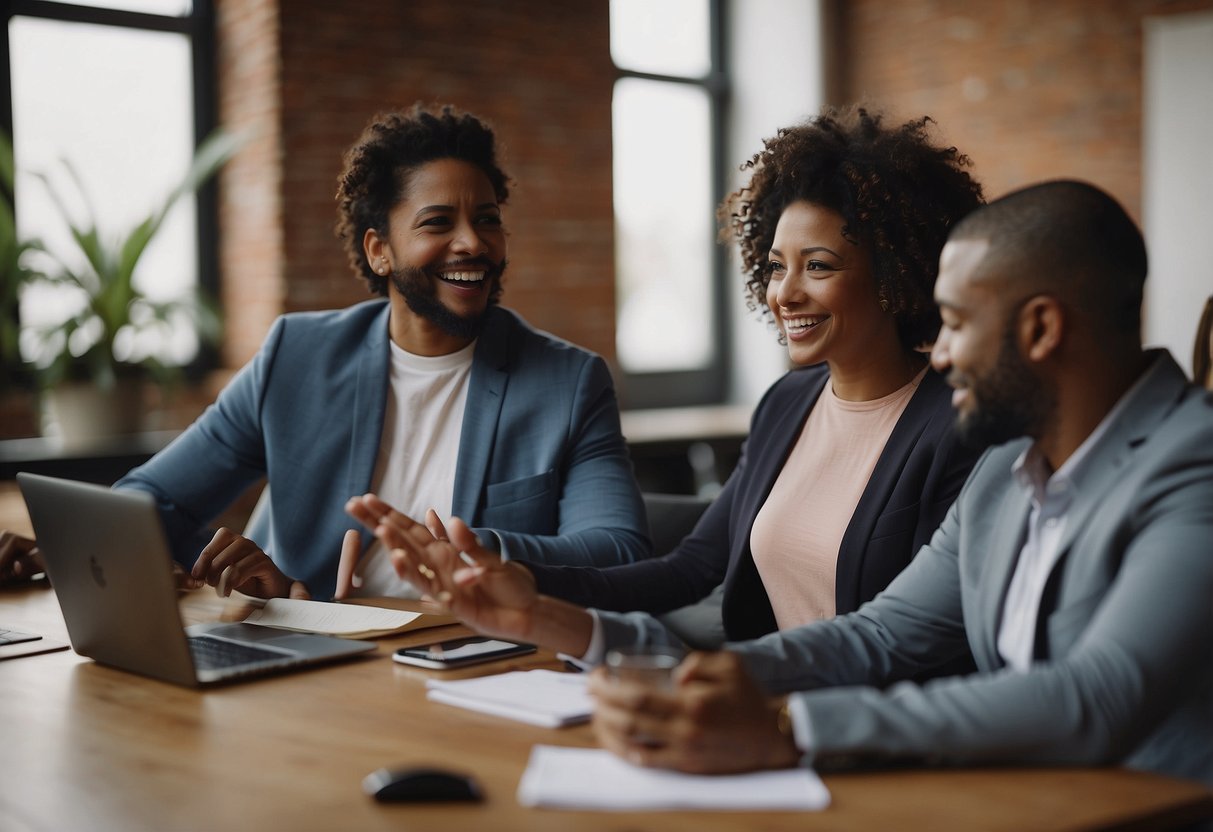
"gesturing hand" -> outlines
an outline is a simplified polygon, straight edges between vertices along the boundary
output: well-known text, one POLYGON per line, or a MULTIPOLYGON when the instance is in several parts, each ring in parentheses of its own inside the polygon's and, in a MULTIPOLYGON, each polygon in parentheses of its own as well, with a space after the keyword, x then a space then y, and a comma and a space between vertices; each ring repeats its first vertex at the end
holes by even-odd
POLYGON ((264 598, 285 597, 309 599, 310 595, 303 584, 286 576, 269 557, 253 541, 226 528, 220 528, 200 554, 191 571, 191 576, 217 588, 218 595, 227 596, 234 589, 247 595, 264 598))
POLYGON ((528 570, 516 563, 502 561, 497 553, 485 548, 466 524, 456 517, 446 526, 434 511, 427 512, 426 524, 422 525, 396 510, 371 493, 349 500, 346 511, 372 530, 389 552, 398 575, 426 595, 447 607, 453 615, 479 631, 510 638, 527 639, 531 632, 531 609, 538 598, 533 577, 528 570))

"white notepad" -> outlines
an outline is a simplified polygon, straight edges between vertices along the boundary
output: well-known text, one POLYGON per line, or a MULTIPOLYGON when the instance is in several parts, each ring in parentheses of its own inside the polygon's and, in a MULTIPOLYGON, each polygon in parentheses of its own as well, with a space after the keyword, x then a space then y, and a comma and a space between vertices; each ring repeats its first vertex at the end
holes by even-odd
POLYGON ((519 804, 530 807, 614 811, 693 810, 729 811, 819 811, 828 807, 830 799, 828 789, 813 770, 801 768, 728 775, 694 775, 666 770, 637 767, 602 749, 569 748, 535 745, 517 792, 519 804))
POLYGON ((491 676, 459 680, 427 680, 427 699, 544 727, 560 727, 589 721, 594 705, 586 691, 585 675, 537 669, 526 671, 514 671, 491 676))

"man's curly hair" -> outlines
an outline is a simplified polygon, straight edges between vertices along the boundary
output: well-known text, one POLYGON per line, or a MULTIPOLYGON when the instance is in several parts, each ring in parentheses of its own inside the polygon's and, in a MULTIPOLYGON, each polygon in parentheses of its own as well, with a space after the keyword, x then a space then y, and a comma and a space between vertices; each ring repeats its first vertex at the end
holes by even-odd
POLYGON ((510 178, 497 164, 493 129, 483 120, 447 105, 435 111, 418 103, 407 111, 379 114, 373 117, 357 141, 345 154, 343 169, 338 179, 338 219, 336 230, 355 274, 366 281, 371 293, 387 296, 388 277, 375 274, 365 256, 363 242, 366 231, 372 228, 387 237, 390 210, 400 201, 406 189, 409 174, 422 164, 442 159, 465 160, 483 171, 492 185, 498 204, 504 204, 508 200, 510 178))
POLYGON ((879 299, 896 318, 901 342, 910 350, 934 339, 941 321, 932 296, 942 248, 952 225, 983 202, 981 185, 965 170, 972 162, 953 147, 933 146, 927 135, 932 119, 926 116, 890 130, 882 125, 882 116, 858 107, 830 109, 802 124, 780 130, 740 169, 753 171, 749 183, 725 199, 718 212, 722 239, 738 242, 746 281, 747 305, 766 314, 767 262, 779 216, 792 202, 805 201, 833 210, 844 219, 844 237, 868 251, 877 282, 879 299))

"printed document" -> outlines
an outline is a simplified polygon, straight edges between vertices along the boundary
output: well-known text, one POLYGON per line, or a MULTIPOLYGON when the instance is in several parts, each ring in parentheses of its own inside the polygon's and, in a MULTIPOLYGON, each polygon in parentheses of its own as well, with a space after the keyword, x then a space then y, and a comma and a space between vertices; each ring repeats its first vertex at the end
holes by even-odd
POLYGON ((456 623, 451 615, 392 609, 360 603, 333 603, 281 598, 272 598, 259 605, 244 618, 244 622, 303 632, 325 634, 346 638, 361 639, 401 633, 413 630, 456 623))
POLYGON ((517 795, 520 804, 529 807, 613 811, 692 810, 785 811, 819 811, 828 807, 831 798, 822 781, 812 769, 800 768, 729 775, 694 775, 660 769, 637 767, 602 749, 569 748, 538 745, 533 748, 527 768, 520 782, 517 795))

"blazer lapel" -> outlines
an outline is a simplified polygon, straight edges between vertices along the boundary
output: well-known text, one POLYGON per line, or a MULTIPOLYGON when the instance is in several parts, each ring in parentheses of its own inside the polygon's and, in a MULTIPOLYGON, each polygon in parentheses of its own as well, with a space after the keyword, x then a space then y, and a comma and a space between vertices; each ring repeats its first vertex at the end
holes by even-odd
POLYGON ((906 462, 930 420, 932 412, 938 405, 939 388, 947 385, 942 376, 932 370, 928 370, 895 425, 862 493, 840 543, 836 572, 836 598, 845 600, 851 609, 858 608, 860 581, 872 531, 898 482, 906 462))
POLYGON ((735 535, 730 547, 730 554, 725 579, 725 596, 723 613, 730 638, 737 639, 757 636, 775 629, 775 620, 768 596, 762 585, 750 547, 750 529, 771 490, 800 434, 811 410, 828 381, 828 373, 800 376, 792 376, 799 379, 802 387, 795 396, 795 406, 789 406, 778 412, 773 424, 758 426, 766 435, 753 430, 746 441, 745 449, 750 487, 740 494, 731 513, 731 523, 745 529, 745 533, 735 535))
POLYGON ((1009 469, 1003 474, 1010 482, 989 534, 974 535, 971 539, 988 541, 987 563, 980 571, 977 604, 980 631, 971 642, 976 646, 975 654, 979 667, 983 666, 982 656, 977 655, 976 648, 984 653, 985 667, 998 668, 1005 665, 997 649, 997 638, 1009 585, 1026 537, 1031 497, 1030 491, 1015 482, 1009 469))
POLYGON ((452 512, 472 525, 477 525, 481 496, 487 476, 508 381, 508 370, 512 357, 512 340, 510 336, 510 317, 496 307, 491 307, 474 352, 465 410, 462 424, 453 493, 452 512))
MULTIPOLYGON (((1120 483, 1122 476, 1118 473, 1132 462, 1134 452, 1157 428, 1180 399, 1187 386, 1187 379, 1168 354, 1156 360, 1126 406, 1118 415, 1089 457, 1077 473, 1073 501, 1066 513, 1065 529, 1060 542, 1058 565, 1064 561, 1075 539, 1089 524, 1091 518, 1105 502, 1106 495, 1120 483)), ((1087 586, 1089 580, 1084 571, 1091 568, 1100 568, 1100 564, 1076 562, 1067 565, 1063 580, 1063 591, 1065 584, 1087 586)), ((1041 609, 1041 615, 1046 615, 1052 610, 1041 609)), ((1056 595, 1059 599, 1065 596, 1064 591, 1056 595)))
MULTIPOLYGON (((369 491, 383 431, 389 382, 388 366, 390 351, 388 340, 389 305, 385 303, 382 312, 374 319, 362 347, 354 359, 357 363, 354 399, 352 403, 350 450, 347 473, 346 492, 350 497, 369 491)), ((365 544, 369 545, 374 537, 363 534, 365 544)))
MULTIPOLYGON (((810 379, 799 396, 796 409, 789 409, 779 426, 770 431, 770 436, 762 437, 751 434, 747 439, 747 453, 750 457, 749 464, 754 472, 752 482, 761 483, 761 487, 749 491, 738 515, 749 518, 751 524, 761 509, 792 450, 799 439, 808 417, 829 379, 829 374, 824 373, 810 379)), ((750 534, 737 536, 748 554, 750 534)))

